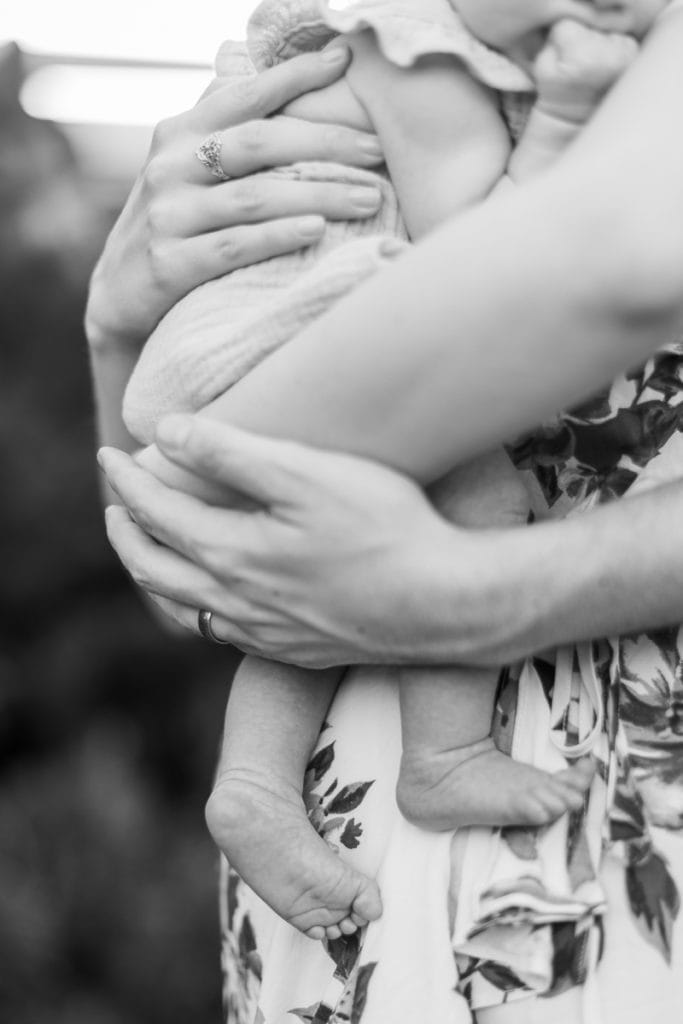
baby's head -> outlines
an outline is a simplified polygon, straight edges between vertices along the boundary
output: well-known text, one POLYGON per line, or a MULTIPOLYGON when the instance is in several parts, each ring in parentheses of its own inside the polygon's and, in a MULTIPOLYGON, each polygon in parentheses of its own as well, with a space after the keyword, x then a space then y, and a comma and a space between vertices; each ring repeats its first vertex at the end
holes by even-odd
POLYGON ((620 32, 640 37, 645 34, 656 17, 670 0, 454 0, 454 6, 472 33, 489 46, 515 56, 534 44, 552 24, 565 18, 574 19, 599 30, 620 32))

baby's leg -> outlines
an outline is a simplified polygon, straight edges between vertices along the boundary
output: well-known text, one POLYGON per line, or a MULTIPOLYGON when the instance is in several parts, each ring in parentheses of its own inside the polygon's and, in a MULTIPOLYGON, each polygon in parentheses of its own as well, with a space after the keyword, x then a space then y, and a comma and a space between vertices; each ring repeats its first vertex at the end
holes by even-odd
POLYGON ((639 51, 634 37, 613 33, 602 33, 572 20, 562 20, 550 30, 547 42, 536 61, 534 69, 538 92, 538 98, 524 133, 510 161, 509 174, 515 181, 523 181, 549 166, 557 159, 590 119, 604 97, 630 65, 639 51))
POLYGON ((340 669, 315 672, 248 657, 235 677, 228 704, 219 776, 206 813, 212 832, 234 868, 249 886, 284 919, 313 938, 338 938, 342 933, 349 934, 382 914, 377 884, 355 870, 338 857, 308 821, 302 791, 306 768, 339 680, 340 669))
MULTIPOLYGON (((401 669, 400 686, 403 737, 403 755, 396 797, 403 815, 417 825, 439 831, 467 825, 543 825, 559 817, 568 810, 580 808, 593 774, 593 766, 587 759, 555 776, 511 759, 497 750, 489 734, 498 677, 497 671, 456 666, 449 668, 401 669)), ((463 526, 501 528, 526 521, 529 500, 520 478, 502 450, 458 468, 436 488, 433 497, 443 513, 463 526)))

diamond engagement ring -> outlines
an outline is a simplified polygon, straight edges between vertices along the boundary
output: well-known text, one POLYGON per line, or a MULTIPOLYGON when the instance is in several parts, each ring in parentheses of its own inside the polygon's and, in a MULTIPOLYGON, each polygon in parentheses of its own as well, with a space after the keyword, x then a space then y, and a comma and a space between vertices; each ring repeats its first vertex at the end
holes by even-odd
POLYGON ((222 135, 218 132, 214 132, 203 141, 194 154, 198 161, 214 176, 224 182, 230 180, 231 176, 226 173, 223 168, 221 162, 221 155, 223 143, 222 135))
POLYGON ((229 641, 224 641, 217 637, 212 626, 212 612, 201 608, 198 612, 197 624, 199 632, 204 639, 218 645, 229 645, 229 641))

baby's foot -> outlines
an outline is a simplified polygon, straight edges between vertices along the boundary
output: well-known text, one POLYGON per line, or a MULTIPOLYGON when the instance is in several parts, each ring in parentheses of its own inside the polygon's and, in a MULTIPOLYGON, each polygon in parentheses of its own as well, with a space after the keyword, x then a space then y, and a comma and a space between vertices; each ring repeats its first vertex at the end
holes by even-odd
POLYGON ((416 825, 435 830, 448 830, 465 826, 543 826, 555 821, 566 812, 580 810, 596 769, 591 758, 583 758, 567 769, 553 774, 512 759, 498 751, 491 738, 441 754, 407 756, 404 752, 397 792, 398 805, 405 817, 416 825))
POLYGON ((548 115, 573 124, 583 124, 590 118, 604 96, 631 64, 638 52, 638 44, 633 37, 621 34, 600 32, 572 20, 562 20, 555 24, 550 31, 545 45, 536 61, 534 70, 538 91, 538 108, 548 115))
POLYGON ((279 915, 292 925, 313 939, 337 939, 343 934, 350 934, 381 915, 382 907, 376 883, 347 865, 315 831, 308 820, 300 793, 282 779, 253 771, 234 769, 226 772, 218 781, 207 806, 207 821, 213 837, 241 878, 279 915))

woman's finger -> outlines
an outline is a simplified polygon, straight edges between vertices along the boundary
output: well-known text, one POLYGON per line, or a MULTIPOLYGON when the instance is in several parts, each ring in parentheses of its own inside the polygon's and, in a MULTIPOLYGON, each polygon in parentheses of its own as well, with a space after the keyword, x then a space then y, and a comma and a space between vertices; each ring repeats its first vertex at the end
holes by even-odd
POLYGON ((290 218, 259 224, 239 226, 189 238, 170 238, 155 246, 150 256, 155 281, 163 284, 167 292, 180 298, 199 285, 244 267, 309 246, 320 240, 325 228, 324 219, 316 214, 304 217, 290 218))
MULTIPOLYGON (((270 120, 252 120, 216 133, 220 141, 220 162, 225 174, 231 177, 242 177, 266 168, 287 165, 303 160, 330 160, 361 167, 374 167, 382 161, 382 148, 376 135, 342 126, 315 123, 292 117, 276 117, 270 120)), ((209 173, 197 160, 197 175, 205 182, 209 173)))
POLYGON ((244 77, 238 80, 227 77, 224 85, 204 97, 191 112, 191 123, 196 130, 208 134, 248 120, 266 118, 300 95, 326 86, 337 80, 346 68, 350 59, 350 51, 341 44, 318 53, 302 55, 282 63, 257 75, 244 77))
MULTIPOLYGON (((318 216, 322 231, 323 219, 329 221, 365 219, 377 211, 381 201, 379 191, 372 187, 351 187, 340 183, 303 181, 262 174, 252 178, 228 182, 197 191, 195 201, 180 208, 169 203, 166 220, 169 226, 168 234, 188 238, 234 226, 244 226, 272 221, 289 230, 295 224, 285 225, 284 219, 318 216)), ((308 244, 304 239, 299 245, 308 244)))
POLYGON ((304 446, 267 438, 242 431, 206 417, 179 415, 173 415, 162 420, 157 429, 156 441, 161 450, 169 459, 203 477, 228 486, 267 507, 301 501, 301 488, 309 463, 320 466, 320 454, 304 446))
POLYGON ((191 264, 194 281, 193 286, 273 257, 309 246, 320 240, 324 231, 324 221, 320 216, 313 215, 306 217, 285 219, 262 224, 238 226, 177 242, 168 255, 169 260, 177 260, 178 273, 191 264))

